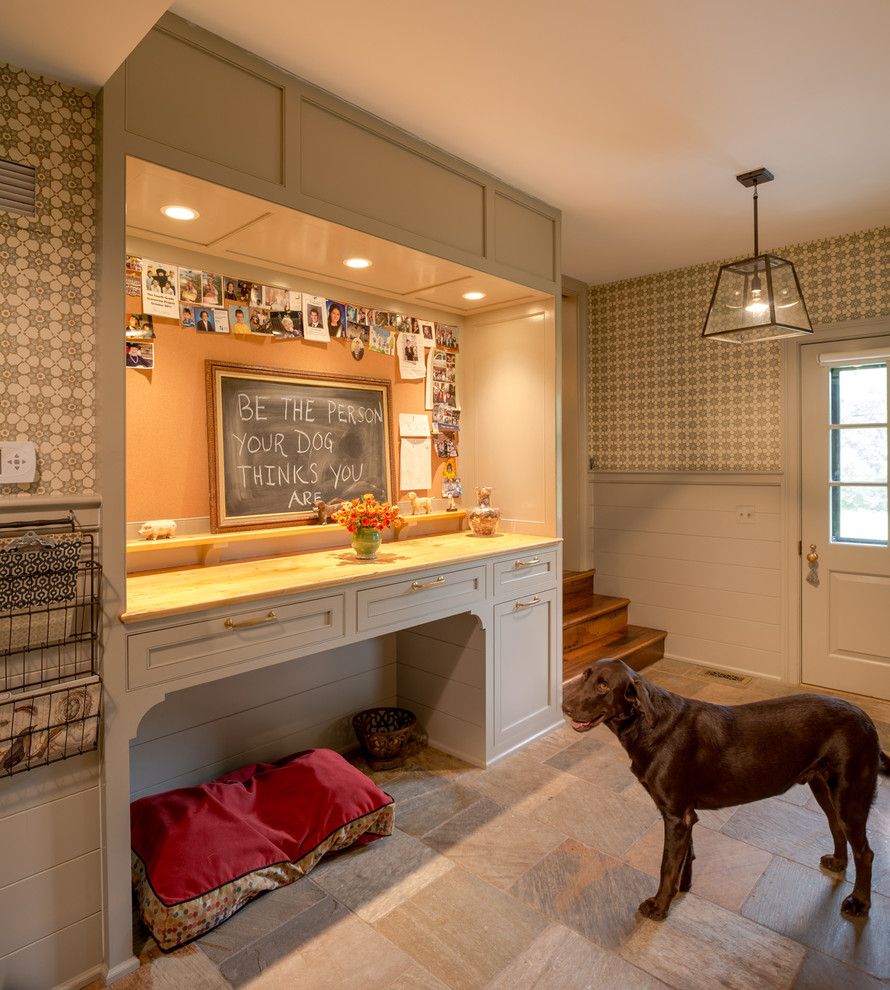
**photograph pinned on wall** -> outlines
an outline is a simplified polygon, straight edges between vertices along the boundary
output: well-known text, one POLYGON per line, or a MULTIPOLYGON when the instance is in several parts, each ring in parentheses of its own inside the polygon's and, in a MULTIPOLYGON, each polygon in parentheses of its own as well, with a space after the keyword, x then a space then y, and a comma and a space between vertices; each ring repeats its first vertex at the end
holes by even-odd
POLYGON ((437 456, 443 459, 458 457, 458 448, 455 438, 446 434, 439 434, 434 441, 434 447, 437 456))
POLYGON ((442 405, 434 405, 433 410, 433 421, 439 431, 456 432, 460 430, 460 412, 448 406, 442 405))
POLYGON ((202 291, 202 272, 186 268, 179 267, 179 298, 181 302, 191 304, 202 302, 200 298, 202 291))
POLYGON ((362 338, 359 334, 358 336, 353 336, 350 342, 350 351, 354 360, 359 361, 363 359, 365 351, 365 345, 362 338))
POLYGON ((449 348, 455 350, 459 349, 459 327, 438 323, 436 325, 436 345, 440 347, 449 348))
POLYGON ((390 326, 390 313, 382 310, 374 310, 374 314, 373 325, 378 328, 384 328, 390 326))
POLYGON ((225 303, 238 302, 240 299, 237 280, 231 277, 225 277, 223 280, 224 293, 223 291, 223 299, 225 303))
POLYGON ((250 288, 249 305, 253 307, 262 308, 268 308, 269 292, 268 287, 258 283, 252 283, 250 288))
POLYGON ((388 355, 393 355, 395 352, 395 333, 388 328, 370 328, 369 337, 369 350, 388 355))
POLYGON ((149 314, 131 313, 127 313, 125 334, 126 340, 150 340, 156 337, 153 326, 152 318, 149 314))
POLYGON ((207 306, 219 306, 222 300, 222 277, 217 274, 205 272, 202 275, 202 289, 201 302, 207 306))
POLYGON ((432 347, 435 343, 435 330, 433 322, 423 321, 419 321, 419 328, 425 347, 432 347))
POLYGON ((197 318, 195 322, 195 331, 206 333, 211 333, 215 332, 215 326, 213 314, 213 309, 202 307, 195 310, 195 314, 197 318))
POLYGON ((195 329, 195 317, 193 308, 189 305, 180 305, 180 326, 185 329, 195 329))
POLYGON ((126 341, 126 356, 125 363, 127 368, 142 369, 150 369, 154 367, 154 344, 150 342, 130 341, 126 341))
POLYGON ((452 478, 443 478, 442 483, 442 498, 456 499, 460 497, 462 493, 461 482, 457 476, 452 478))
POLYGON ((434 382, 433 391, 433 398, 434 404, 448 406, 452 408, 457 408, 456 395, 456 388, 453 383, 439 382, 434 382))
POLYGON ((241 334, 250 335, 251 329, 248 320, 248 307, 243 305, 231 304, 228 307, 230 331, 234 334, 241 334))
POLYGON ((125 274, 125 291, 127 296, 141 296, 142 292, 142 262, 141 258, 127 255, 126 259, 125 274))
POLYGON ((369 325, 351 321, 347 317, 346 332, 346 336, 351 340, 357 337, 362 339, 364 344, 368 343, 370 329, 369 325))
POLYGON ((142 282, 143 312, 150 315, 171 317, 175 319, 179 317, 178 302, 178 266, 166 264, 143 259, 142 282))
POLYGON ((331 300, 326 300, 328 330, 330 337, 341 337, 345 336, 345 328, 346 324, 345 315, 345 304, 331 300))
POLYGON ((299 339, 303 337, 302 326, 302 314, 300 310, 291 310, 271 311, 271 322, 273 335, 280 339, 299 339))
POLYGON ((271 335, 271 311, 263 307, 250 306, 248 309, 248 318, 252 334, 267 336, 271 335))
POLYGON ((275 311, 285 311, 289 310, 293 307, 291 302, 289 290, 279 287, 271 286, 269 289, 269 300, 268 304, 270 308, 275 311))
POLYGON ((327 312, 326 307, 326 300, 322 297, 303 293, 303 331, 305 339, 309 340, 326 342, 330 340, 326 319, 327 312))
POLYGON ((436 349, 431 356, 432 376, 434 381, 443 382, 456 382, 456 354, 440 349, 436 349))
POLYGON ((238 302, 250 304, 251 292, 253 285, 252 281, 243 280, 238 280, 237 284, 238 298, 238 302))
POLYGON ((402 379, 412 380, 423 379, 426 373, 426 368, 424 360, 424 351, 421 339, 419 335, 407 332, 402 332, 397 335, 396 347, 399 361, 399 371, 402 379))
POLYGON ((227 308, 213 308, 214 331, 217 333, 230 333, 229 315, 227 308))
POLYGON ((407 332, 410 328, 410 318, 404 314, 391 312, 389 315, 390 321, 390 325, 395 330, 399 332, 407 332))

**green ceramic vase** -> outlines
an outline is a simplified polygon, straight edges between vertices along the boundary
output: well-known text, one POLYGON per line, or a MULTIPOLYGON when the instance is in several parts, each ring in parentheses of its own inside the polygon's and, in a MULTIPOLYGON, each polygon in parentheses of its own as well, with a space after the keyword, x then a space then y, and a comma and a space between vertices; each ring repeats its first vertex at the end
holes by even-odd
POLYGON ((381 542, 382 535, 379 529, 372 527, 360 527, 352 534, 351 543, 357 559, 372 560, 376 558, 376 554, 381 542))

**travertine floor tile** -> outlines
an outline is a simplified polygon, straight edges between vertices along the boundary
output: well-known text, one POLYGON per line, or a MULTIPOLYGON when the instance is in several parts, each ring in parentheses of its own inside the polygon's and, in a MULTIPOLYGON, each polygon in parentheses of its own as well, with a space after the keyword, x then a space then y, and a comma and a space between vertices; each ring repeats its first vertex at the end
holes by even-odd
POLYGON ((565 834, 532 819, 512 813, 494 802, 483 798, 424 837, 424 842, 465 869, 499 887, 504 889, 525 873, 565 839, 565 834))
POLYGON ((443 786, 429 791, 409 800, 397 804, 395 812, 395 822, 397 827, 406 833, 419 837, 437 827, 464 809, 481 799, 481 795, 458 782, 443 781, 443 786))
POLYGON ((234 985, 256 990, 293 990, 298 987, 316 990, 342 990, 354 987, 364 990, 385 990, 401 975, 410 971, 414 965, 410 957, 357 918, 341 908, 329 926, 285 956, 262 968, 248 983, 234 985))
POLYGON ((853 968, 814 950, 809 950, 794 986, 792 990, 882 990, 886 984, 857 969, 853 968))
POLYGON ((666 985, 573 931, 556 924, 549 927, 535 942, 491 983, 486 990, 584 990, 608 988, 616 990, 666 990, 666 985))
POLYGON ((639 782, 630 769, 630 759, 626 754, 622 756, 616 748, 603 741, 598 741, 595 746, 577 744, 561 751, 549 759, 546 764, 553 768, 608 788, 617 792, 621 792, 632 786, 640 787, 639 782))
POLYGON ((461 785, 467 786, 477 793, 521 813, 526 813, 551 797, 573 782, 573 777, 545 764, 530 760, 522 752, 511 756, 486 770, 475 770, 463 776, 460 780, 461 785))
MULTIPOLYGON (((695 858, 693 868, 692 893, 729 909, 738 911, 768 866, 772 858, 770 853, 703 827, 700 822, 692 829, 695 858)), ((659 877, 664 839, 663 827, 660 822, 652 826, 638 842, 622 857, 623 861, 655 878, 659 877)), ((652 890, 653 895, 658 883, 653 883, 652 890)))
POLYGON ((439 855, 422 842, 396 828, 392 835, 366 846, 357 846, 325 858, 312 872, 311 877, 318 886, 366 921, 373 922, 414 895, 418 891, 452 869, 454 864, 448 859, 439 855))
POLYGON ((420 891, 412 898, 376 922, 376 931, 411 955, 418 964, 453 990, 478 990, 504 969, 509 962, 522 953, 548 925, 548 919, 533 909, 463 870, 455 869, 420 891))
POLYGON ((621 794, 587 781, 576 780, 540 804, 530 808, 525 804, 526 813, 555 828, 560 829, 584 843, 616 857, 622 855, 660 816, 649 796, 641 786, 629 788, 621 794))
MULTIPOLYGON (((115 990, 181 990, 186 987, 190 990, 230 990, 230 985, 195 945, 185 946, 168 955, 163 955, 152 940, 152 949, 140 956, 140 969, 123 977, 114 984, 115 990)), ((89 984, 84 990, 100 990, 106 986, 104 981, 100 980, 89 984)))
POLYGON ((854 967, 882 979, 890 979, 890 898, 873 893, 869 919, 850 920, 840 915, 842 900, 852 891, 852 883, 776 856, 742 910, 744 916, 854 967))
POLYGON ((639 904, 654 892, 653 879, 612 857, 589 848, 575 840, 568 840, 510 887, 510 893, 608 949, 618 949, 642 922, 637 910, 639 904))
POLYGON ((576 742, 578 734, 570 726, 566 720, 561 726, 522 748, 522 753, 526 758, 539 762, 544 762, 560 750, 576 742))
POLYGON ((791 990, 806 951, 802 946, 690 893, 674 900, 668 918, 660 922, 646 920, 621 948, 622 957, 679 990, 712 990, 717 987, 733 990, 791 990))
POLYGON ((418 965, 414 965, 411 969, 401 974, 386 990, 449 990, 449 988, 434 976, 418 965))

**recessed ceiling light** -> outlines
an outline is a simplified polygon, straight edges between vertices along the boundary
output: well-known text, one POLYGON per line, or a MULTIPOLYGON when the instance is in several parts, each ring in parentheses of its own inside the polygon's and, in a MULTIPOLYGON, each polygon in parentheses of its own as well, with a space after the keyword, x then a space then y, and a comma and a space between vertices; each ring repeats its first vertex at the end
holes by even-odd
POLYGON ((479 300, 485 298, 485 293, 477 291, 472 291, 463 294, 463 298, 469 300, 479 300))
POLYGON ((163 207, 161 212, 171 218, 179 220, 190 220, 195 219, 200 215, 197 211, 188 207, 172 205, 163 207))
POLYGON ((344 265, 351 268, 360 269, 370 267, 372 263, 370 260, 363 258, 355 257, 353 258, 349 258, 344 261, 344 265))

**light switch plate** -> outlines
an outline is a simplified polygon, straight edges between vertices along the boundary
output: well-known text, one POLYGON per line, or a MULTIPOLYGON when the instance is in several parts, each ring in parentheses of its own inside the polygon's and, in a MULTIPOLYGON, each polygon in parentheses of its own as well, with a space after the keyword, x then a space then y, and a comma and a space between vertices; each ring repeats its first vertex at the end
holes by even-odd
POLYGON ((36 452, 34 444, 30 442, 0 442, 0 483, 25 484, 33 482, 36 474, 36 452))

